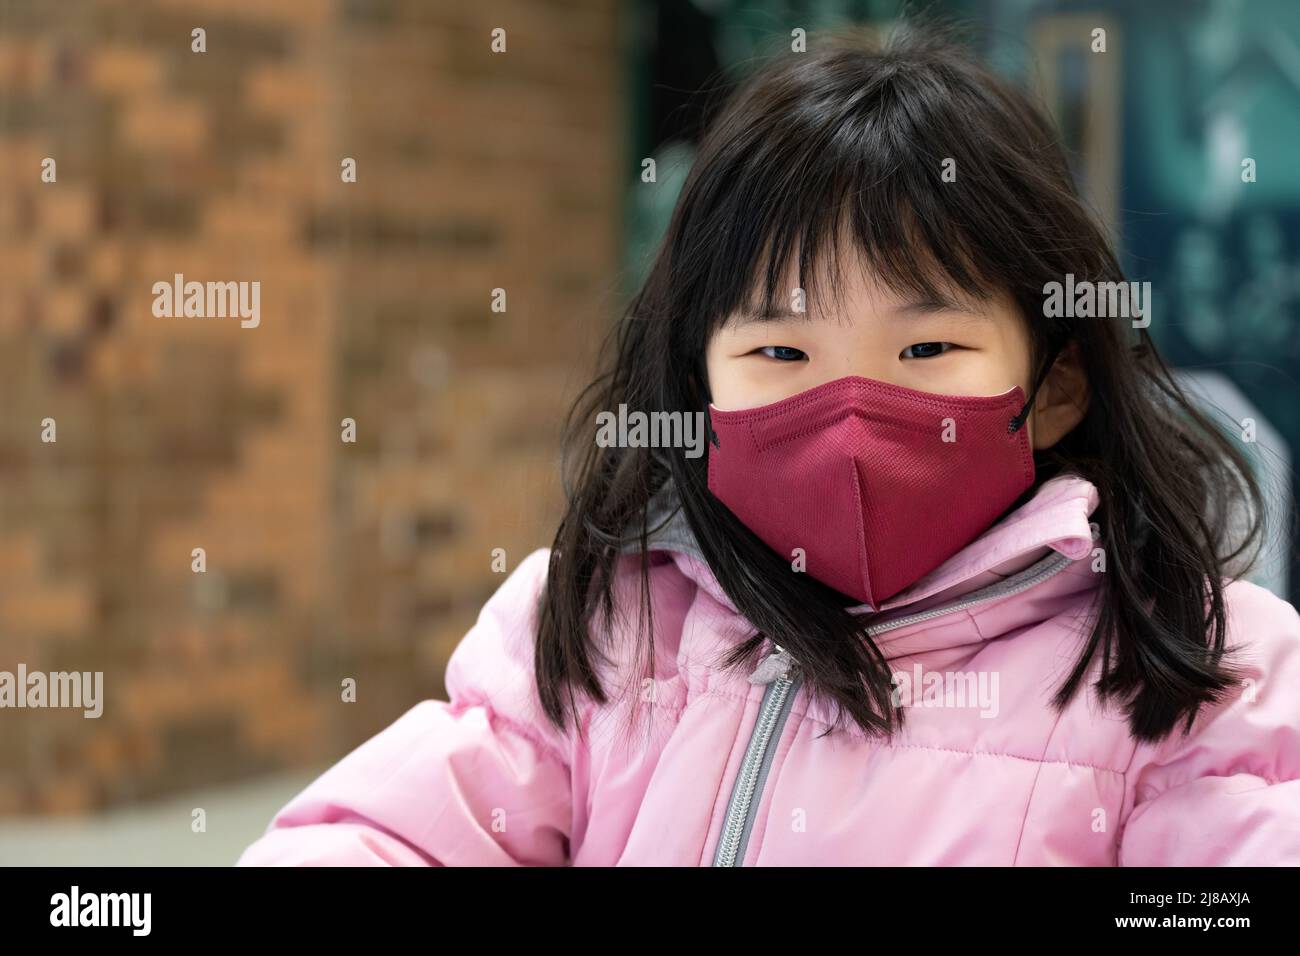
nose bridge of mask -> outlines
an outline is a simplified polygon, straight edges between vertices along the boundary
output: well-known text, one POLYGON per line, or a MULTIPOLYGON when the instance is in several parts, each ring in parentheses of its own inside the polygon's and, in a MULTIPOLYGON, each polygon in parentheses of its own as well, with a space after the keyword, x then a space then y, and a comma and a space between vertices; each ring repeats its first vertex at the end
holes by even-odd
POLYGON ((744 426, 759 450, 778 444, 798 434, 832 427, 837 423, 852 418, 939 435, 943 421, 979 420, 984 427, 988 417, 1020 406, 1020 415, 1004 415, 1002 419, 1008 433, 1019 428, 1018 418, 1026 417, 1033 400, 1024 401, 1024 391, 1017 384, 995 395, 956 395, 924 392, 887 382, 854 375, 829 381, 770 404, 742 410, 721 410, 710 404, 708 408, 708 428, 711 445, 720 448, 721 434, 744 426))
MULTIPOLYGON (((762 422, 765 418, 788 417, 797 404, 809 412, 816 408, 825 414, 833 406, 843 414, 880 412, 881 403, 871 399, 883 393, 886 403, 902 393, 922 402, 935 403, 948 403, 962 407, 987 407, 1018 392, 1023 396, 1023 390, 1017 385, 1013 385, 1003 392, 985 396, 922 392, 887 382, 855 375, 850 375, 826 382, 772 403, 747 409, 733 410, 718 409, 712 402, 706 403, 705 418, 709 444, 720 448, 720 438, 714 424, 716 417, 727 423, 746 422, 762 422)), ((1029 396, 1020 407, 1020 411, 1008 420, 1008 431, 1016 431, 1027 417, 1050 363, 1050 358, 1029 396)))

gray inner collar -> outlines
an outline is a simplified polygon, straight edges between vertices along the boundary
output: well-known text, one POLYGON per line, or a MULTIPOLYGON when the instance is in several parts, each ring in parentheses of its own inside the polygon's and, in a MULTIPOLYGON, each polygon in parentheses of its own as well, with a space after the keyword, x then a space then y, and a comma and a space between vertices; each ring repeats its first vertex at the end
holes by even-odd
MULTIPOLYGON (((686 519, 673 483, 670 478, 648 502, 646 511, 647 543, 647 550, 667 550, 685 553, 703 561, 704 557, 686 519)), ((639 548, 639 527, 634 525, 626 530, 625 535, 629 540, 621 549, 621 553, 635 553, 639 548)))

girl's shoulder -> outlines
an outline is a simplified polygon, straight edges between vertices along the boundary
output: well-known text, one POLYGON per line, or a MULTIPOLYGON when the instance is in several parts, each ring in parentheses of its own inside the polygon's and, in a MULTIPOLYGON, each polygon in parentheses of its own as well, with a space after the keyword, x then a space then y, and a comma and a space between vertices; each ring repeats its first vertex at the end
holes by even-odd
POLYGON ((1266 669, 1276 667, 1287 661, 1294 665, 1300 653, 1300 614, 1292 604, 1269 589, 1244 579, 1236 579, 1223 582, 1223 596, 1227 618, 1227 644, 1241 649, 1243 665, 1266 669))
POLYGON ((1186 735, 1178 730, 1158 742, 1138 744, 1130 769, 1139 783, 1139 798, 1207 778, 1228 778, 1241 774, 1262 786, 1300 779, 1300 614, 1293 605, 1266 588, 1241 578, 1224 582, 1226 662, 1235 669, 1239 679, 1223 691, 1217 701, 1202 706, 1186 735))
POLYGON ((1250 581, 1236 580, 1224 585, 1227 620, 1226 642, 1241 676, 1213 705, 1203 706, 1187 734, 1176 731, 1156 744, 1138 744, 1126 774, 1127 789, 1119 850, 1120 865, 1205 866, 1248 865, 1300 865, 1300 615, 1289 602, 1250 581))
MULTIPOLYGON (((448 661, 445 683, 450 696, 471 699, 494 698, 536 722, 541 716, 528 702, 537 695, 534 672, 541 612, 556 554, 551 548, 539 548, 527 555, 512 569, 483 605, 474 624, 456 646, 448 661)), ((642 592, 642 565, 638 555, 625 554, 613 563, 611 583, 613 614, 607 619, 598 612, 591 622, 593 646, 600 651, 592 662, 600 676, 614 680, 639 663, 642 592)), ((683 622, 697 595, 697 581, 678 566, 679 552, 656 549, 647 553, 645 569, 656 653, 670 660, 676 655, 683 622)))

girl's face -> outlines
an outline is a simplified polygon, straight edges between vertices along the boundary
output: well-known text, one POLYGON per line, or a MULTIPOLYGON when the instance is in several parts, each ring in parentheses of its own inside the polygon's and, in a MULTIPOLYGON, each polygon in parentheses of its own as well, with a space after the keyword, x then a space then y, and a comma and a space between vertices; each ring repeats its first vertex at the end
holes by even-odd
MULTIPOLYGON (((918 301, 883 288, 860 269, 844 270, 845 284, 840 308, 830 311, 785 312, 769 317, 736 312, 718 329, 707 347, 707 368, 713 403, 720 410, 738 410, 768 404, 838 378, 856 375, 931 393, 979 396, 1001 394, 1018 384, 1029 398, 1032 374, 1029 329, 1014 303, 1007 294, 986 300, 952 293, 946 301, 918 301)), ((1086 408, 1086 383, 1075 352, 1067 350, 1044 382, 1026 425, 1033 448, 1049 448, 1079 422, 1086 408)))

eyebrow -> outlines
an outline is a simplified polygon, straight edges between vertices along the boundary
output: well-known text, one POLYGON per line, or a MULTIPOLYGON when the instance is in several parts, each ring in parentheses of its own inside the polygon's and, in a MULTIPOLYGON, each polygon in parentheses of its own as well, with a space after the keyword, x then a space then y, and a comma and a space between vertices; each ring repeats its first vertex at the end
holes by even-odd
POLYGON ((744 325, 757 322, 792 320, 809 321, 813 318, 807 310, 799 311, 783 307, 765 310, 761 309, 745 309, 739 312, 734 318, 734 322, 739 325, 744 325))
MULTIPOLYGON (((891 314, 906 318, 943 313, 954 313, 957 318, 968 321, 989 321, 988 315, 963 305, 954 299, 938 296, 907 301, 890 310, 891 314)), ((798 311, 785 307, 766 310, 753 308, 739 312, 733 319, 734 327, 743 327, 755 323, 792 320, 812 321, 813 315, 807 311, 798 311)))
POLYGON ((974 310, 952 298, 941 296, 929 297, 903 303, 894 310, 897 314, 906 315, 925 315, 943 312, 952 312, 981 319, 988 318, 985 314, 974 310))

